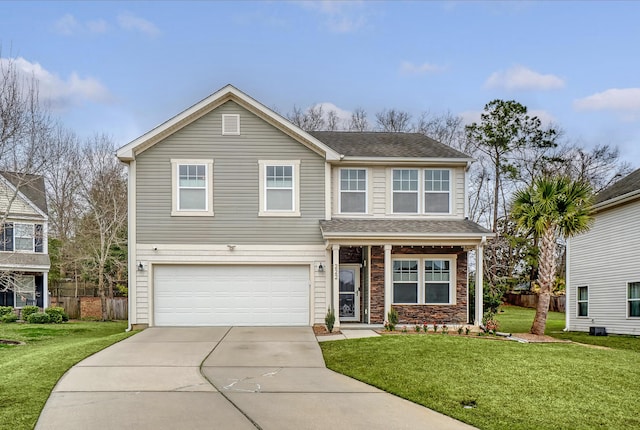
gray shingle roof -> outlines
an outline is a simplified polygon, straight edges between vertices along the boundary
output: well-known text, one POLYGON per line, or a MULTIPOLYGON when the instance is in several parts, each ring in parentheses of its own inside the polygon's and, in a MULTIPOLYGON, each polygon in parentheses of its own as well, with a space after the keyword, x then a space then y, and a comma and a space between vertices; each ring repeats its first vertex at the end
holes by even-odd
POLYGON ((19 187, 19 191, 23 193, 26 197, 42 211, 46 214, 48 212, 44 180, 43 176, 37 175, 10 172, 6 171, 1 171, 0 174, 6 179, 15 187, 19 187))
POLYGON ((378 132, 349 132, 315 131, 309 133, 339 153, 348 156, 373 157, 426 158, 438 158, 471 159, 467 155, 420 133, 378 132))
POLYGON ((37 267, 44 267, 42 266, 50 267, 50 259, 48 254, 36 253, 32 254, 28 253, 0 253, 0 268, 8 268, 12 269, 23 268, 27 269, 37 267))
POLYGON ((478 235, 491 234, 491 232, 476 223, 466 219, 462 220, 412 220, 378 219, 374 220, 368 219, 334 219, 332 220, 321 220, 320 224, 323 236, 329 235, 354 233, 358 234, 365 233, 373 236, 382 235, 426 235, 431 234, 440 236, 449 234, 452 235, 478 235))
POLYGON ((636 191, 640 191, 640 169, 636 170, 612 185, 602 191, 596 195, 596 203, 602 203, 608 200, 636 191))

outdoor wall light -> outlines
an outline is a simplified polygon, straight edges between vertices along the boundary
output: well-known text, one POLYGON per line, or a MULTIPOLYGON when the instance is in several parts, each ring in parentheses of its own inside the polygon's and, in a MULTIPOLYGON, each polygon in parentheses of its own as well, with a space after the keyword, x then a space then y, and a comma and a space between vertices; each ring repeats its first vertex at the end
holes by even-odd
POLYGON ((142 262, 139 262, 138 267, 137 265, 137 270, 140 271, 144 271, 144 267, 142 262))
POLYGON ((324 270, 324 265, 321 263, 319 263, 318 266, 318 271, 320 272, 324 272, 325 268, 324 270))
POLYGON ((233 251, 236 247, 236 245, 234 244, 228 244, 227 246, 230 251, 233 251))

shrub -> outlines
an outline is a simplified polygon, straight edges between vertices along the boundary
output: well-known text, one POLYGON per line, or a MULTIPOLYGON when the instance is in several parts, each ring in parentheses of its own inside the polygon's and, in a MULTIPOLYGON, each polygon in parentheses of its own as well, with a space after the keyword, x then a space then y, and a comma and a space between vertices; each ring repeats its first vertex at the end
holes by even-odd
POLYGON ((399 317, 397 312, 398 311, 393 308, 387 313, 388 320, 389 321, 385 323, 385 328, 390 331, 394 331, 398 322, 399 317))
POLYGON ((448 334, 448 330, 449 330, 448 326, 445 324, 443 324, 442 327, 442 334, 448 334))
POLYGON ((21 312, 21 316, 22 320, 27 321, 29 316, 32 314, 37 313, 39 312, 39 308, 36 306, 24 306, 21 312))
POLYGON ((493 312, 489 311, 483 315, 482 323, 484 327, 485 332, 494 333, 497 331, 499 325, 497 320, 495 319, 495 315, 493 312))
POLYGON ((51 323, 51 319, 48 313, 42 313, 38 312, 40 313, 32 313, 28 316, 26 321, 31 324, 46 324, 51 323))
POLYGON ((9 306, 0 306, 0 317, 13 313, 13 307, 9 306))
POLYGON ((415 332, 420 332, 421 330, 421 326, 418 324, 416 324, 414 330, 415 328, 415 332))
POLYGON ((326 315, 325 320, 326 327, 330 334, 331 333, 332 333, 334 327, 335 319, 335 315, 332 309, 329 308, 326 315))
POLYGON ((461 326, 460 325, 457 329, 457 331, 458 335, 462 335, 463 331, 463 327, 461 326))
POLYGON ((66 322, 70 319, 62 307, 50 307, 45 310, 45 313, 49 315, 50 318, 52 323, 59 323, 66 322))
POLYGON ((18 318, 16 314, 14 313, 8 313, 10 314, 5 314, 0 317, 0 322, 5 323, 11 323, 16 322, 18 318))

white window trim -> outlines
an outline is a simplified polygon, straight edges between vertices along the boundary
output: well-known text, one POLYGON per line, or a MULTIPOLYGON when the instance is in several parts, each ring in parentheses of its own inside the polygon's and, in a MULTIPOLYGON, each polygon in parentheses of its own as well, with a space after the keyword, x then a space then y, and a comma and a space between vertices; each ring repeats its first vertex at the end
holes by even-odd
MULTIPOLYGON (((36 303, 37 303, 37 287, 35 281, 35 276, 33 275, 15 275, 17 279, 18 278, 31 278, 32 283, 33 287, 34 296, 33 296, 36 303)), ((14 288, 14 307, 19 308, 17 309, 22 309, 22 306, 16 306, 18 302, 17 297, 18 292, 16 288, 14 288)), ((15 279, 14 282, 16 282, 15 279)))
POLYGON ((17 222, 13 221, 13 252, 20 253, 35 253, 35 241, 36 229, 34 223, 17 222), (31 246, 31 250, 17 249, 16 243, 17 233, 16 235, 17 230, 16 225, 31 225, 33 233, 31 237, 31 246))
MULTIPOLYGON (((393 167, 388 169, 388 191, 389 189, 388 200, 389 204, 387 213, 396 216, 406 216, 411 217, 423 215, 438 216, 449 216, 453 214, 454 192, 454 169, 443 167, 393 167), (425 194, 430 192, 425 191, 424 186, 426 170, 445 170, 449 172, 449 212, 425 212, 425 194), (414 191, 393 191, 393 172, 396 170, 418 170, 418 188, 417 192, 418 206, 418 212, 394 212, 394 197, 395 193, 414 193, 414 191)), ((439 190, 437 193, 443 192, 439 190)))
POLYGON ((240 135, 240 115, 238 114, 222 114, 222 135, 240 135), (226 130, 225 125, 227 121, 233 119, 234 119, 236 124, 237 124, 237 130, 235 131, 230 131, 226 130))
POLYGON ((259 209, 258 216, 263 217, 300 217, 300 160, 258 160, 259 172, 259 209), (266 196, 266 170, 267 166, 291 166, 293 171, 293 195, 292 210, 266 210, 267 201, 266 196))
POLYGON ((369 171, 367 168, 355 167, 345 167, 338 169, 337 177, 336 182, 337 180, 338 210, 338 214, 357 215, 369 215, 369 171), (343 212, 341 205, 342 200, 341 197, 343 192, 350 193, 359 193, 364 191, 352 191, 348 190, 344 191, 341 188, 341 172, 344 170, 365 170, 365 212, 343 212))
POLYGON ((581 285, 576 288, 576 317, 579 318, 589 318, 589 287, 586 285, 581 285), (580 311, 580 304, 583 303, 587 303, 587 314, 585 315, 579 315, 580 311), (581 300, 579 299, 580 295, 580 289, 582 288, 586 288, 587 294, 587 300, 581 300))
POLYGON ((640 283, 640 281, 632 281, 626 283, 627 290, 626 293, 626 308, 627 318, 630 319, 635 320, 640 319, 640 316, 631 316, 629 313, 629 302, 634 301, 640 301, 640 298, 636 299, 631 299, 629 296, 629 288, 630 284, 635 283, 640 283))
POLYGON ((214 160, 210 159, 171 159, 172 202, 171 216, 214 216, 213 205, 213 170, 214 160), (178 208, 179 200, 179 165, 205 165, 206 169, 206 192, 205 190, 206 199, 205 210, 182 210, 178 208))
MULTIPOLYGON (((457 302, 456 291, 457 281, 456 277, 457 271, 457 256, 450 254, 418 254, 414 255, 400 254, 393 254, 391 259, 392 265, 394 261, 405 261, 418 260, 418 303, 397 303, 393 302, 393 290, 391 300, 392 304, 403 305, 417 305, 444 306, 455 305, 457 302), (450 262, 449 298, 449 302, 445 303, 431 303, 425 302, 425 289, 424 264, 426 260, 446 260, 450 262)), ((392 289, 394 283, 392 278, 392 289)), ((393 273, 393 269, 390 271, 393 273)))

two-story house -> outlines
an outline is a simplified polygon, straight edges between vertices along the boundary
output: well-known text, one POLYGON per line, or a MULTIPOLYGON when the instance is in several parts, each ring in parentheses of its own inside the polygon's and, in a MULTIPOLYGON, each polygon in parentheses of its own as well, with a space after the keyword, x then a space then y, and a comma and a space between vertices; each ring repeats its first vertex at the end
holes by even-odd
POLYGON ((47 225, 48 221, 46 197, 43 177, 34 175, 1 171, 0 176, 0 220, 4 221, 0 226, 0 306, 12 306, 17 308, 34 304, 45 309, 48 305, 47 275, 50 267, 47 238, 47 225))
POLYGON ((592 210, 594 222, 589 231, 569 239, 567 249, 566 316, 566 329, 573 331, 591 331, 591 327, 604 327, 607 333, 640 335, 640 168, 596 195, 596 200, 592 210))
MULTIPOLYGON (((401 322, 468 323, 468 251, 473 250, 481 263, 484 244, 492 233, 467 219, 467 171, 472 159, 462 153, 417 133, 306 132, 231 85, 225 87, 118 150, 117 155, 129 168, 129 273, 130 323, 135 326, 206 325, 322 325, 328 309, 335 310, 337 323, 382 324, 392 306, 398 311, 401 322)), ((482 298, 482 264, 476 264, 477 297, 482 298)), ((483 311, 480 299, 474 320, 479 321, 483 311)))

